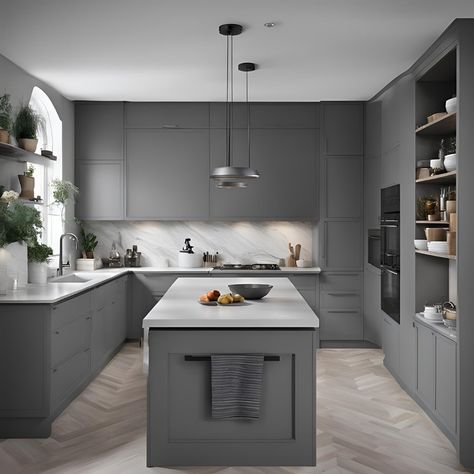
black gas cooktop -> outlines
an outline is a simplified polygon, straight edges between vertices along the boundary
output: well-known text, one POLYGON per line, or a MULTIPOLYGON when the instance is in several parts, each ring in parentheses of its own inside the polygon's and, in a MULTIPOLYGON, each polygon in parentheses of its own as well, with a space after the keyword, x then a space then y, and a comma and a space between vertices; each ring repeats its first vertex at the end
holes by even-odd
POLYGON ((280 270, 280 267, 276 264, 263 264, 257 263, 259 264, 224 264, 220 266, 217 266, 212 269, 217 270, 229 270, 233 271, 246 270, 255 270, 259 271, 264 270, 280 270))

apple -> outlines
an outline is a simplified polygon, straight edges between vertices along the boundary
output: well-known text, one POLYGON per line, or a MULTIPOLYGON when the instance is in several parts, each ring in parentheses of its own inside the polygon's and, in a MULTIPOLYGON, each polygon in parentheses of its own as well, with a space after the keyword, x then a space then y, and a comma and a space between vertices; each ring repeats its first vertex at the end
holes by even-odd
POLYGON ((217 301, 220 295, 220 292, 217 290, 212 290, 207 293, 207 298, 208 296, 209 301, 217 301))
POLYGON ((200 296, 199 299, 200 302, 208 302, 210 301, 207 294, 204 294, 200 296))

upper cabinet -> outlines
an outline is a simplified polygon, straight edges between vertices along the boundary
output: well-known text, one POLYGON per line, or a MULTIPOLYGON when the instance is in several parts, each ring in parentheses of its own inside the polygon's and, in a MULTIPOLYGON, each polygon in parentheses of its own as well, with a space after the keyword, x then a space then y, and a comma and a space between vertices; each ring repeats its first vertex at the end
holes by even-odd
POLYGON ((139 129, 162 128, 192 128, 205 129, 209 128, 209 103, 190 103, 168 102, 144 103, 127 103, 125 106, 125 127, 139 129))
POLYGON ((362 155, 364 152, 364 143, 363 122, 364 112, 362 103, 340 102, 336 103, 324 103, 321 105, 322 109, 322 153, 326 155, 346 156, 347 155, 362 155))
POLYGON ((107 160, 114 161, 123 159, 123 103, 119 102, 79 102, 75 104, 75 160, 87 160, 102 161, 107 160))

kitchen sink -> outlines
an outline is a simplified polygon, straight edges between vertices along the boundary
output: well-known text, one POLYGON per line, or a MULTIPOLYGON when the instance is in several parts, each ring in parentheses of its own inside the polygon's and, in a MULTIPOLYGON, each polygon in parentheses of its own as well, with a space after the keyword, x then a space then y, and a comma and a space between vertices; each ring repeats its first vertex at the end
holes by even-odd
POLYGON ((86 273, 73 273, 57 277, 50 280, 50 283, 83 283, 88 282, 94 279, 98 278, 98 275, 86 273))

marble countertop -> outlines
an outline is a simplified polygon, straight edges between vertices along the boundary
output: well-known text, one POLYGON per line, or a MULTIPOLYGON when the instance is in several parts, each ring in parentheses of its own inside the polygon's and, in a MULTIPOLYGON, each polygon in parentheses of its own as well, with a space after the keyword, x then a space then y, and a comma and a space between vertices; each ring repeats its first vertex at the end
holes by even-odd
POLYGON ((260 300, 250 300, 241 305, 204 306, 198 302, 199 295, 206 293, 215 286, 216 281, 212 278, 192 278, 184 277, 177 280, 143 320, 144 329, 157 328, 313 328, 319 328, 319 319, 293 285, 288 278, 234 278, 230 277, 226 284, 237 283, 257 283, 274 285, 272 289, 268 295, 260 300))
POLYGON ((419 323, 448 338, 452 340, 457 342, 457 333, 456 329, 451 329, 447 327, 442 323, 436 323, 432 321, 425 319, 421 313, 416 313, 414 320, 419 323))
MULTIPOLYGON (((53 304, 92 288, 114 278, 130 273, 182 274, 215 274, 224 275, 229 272, 202 267, 198 268, 162 267, 146 267, 128 268, 123 267, 121 268, 114 268, 100 269, 93 272, 82 272, 88 275, 94 274, 92 279, 86 282, 69 282, 71 283, 50 282, 46 285, 28 284, 25 289, 13 290, 9 290, 6 295, 0 295, 0 304, 53 304)), ((263 273, 267 274, 271 273, 278 274, 319 274, 322 270, 318 267, 304 268, 284 267, 280 270, 277 270, 263 273)), ((255 274, 256 271, 238 271, 229 273, 248 273, 255 274)), ((77 271, 73 273, 82 274, 77 271)))

